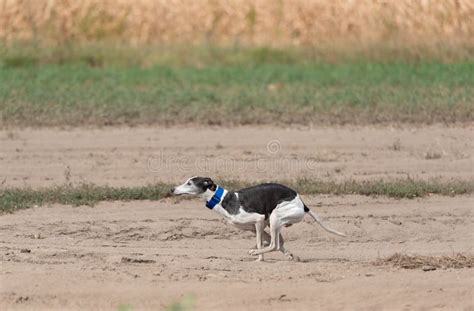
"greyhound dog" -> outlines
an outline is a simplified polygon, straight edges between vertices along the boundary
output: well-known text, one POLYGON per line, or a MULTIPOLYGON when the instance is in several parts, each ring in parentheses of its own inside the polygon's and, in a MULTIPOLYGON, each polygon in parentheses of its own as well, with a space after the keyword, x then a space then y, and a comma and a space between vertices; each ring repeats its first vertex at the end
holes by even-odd
POLYGON ((283 253, 288 260, 294 260, 293 254, 284 248, 284 243, 281 233, 281 228, 290 226, 301 221, 306 213, 310 215, 322 228, 331 233, 341 236, 345 235, 324 225, 316 214, 309 210, 302 200, 297 192, 283 185, 272 183, 265 183, 235 191, 229 191, 214 183, 210 177, 192 177, 181 185, 171 189, 171 193, 175 195, 187 194, 192 195, 198 195, 206 201, 206 207, 220 214, 230 223, 241 229, 256 232, 256 249, 250 249, 249 254, 258 257, 257 261, 264 261, 263 254, 279 250, 283 253), (265 230, 266 226, 270 226, 270 236, 265 230))

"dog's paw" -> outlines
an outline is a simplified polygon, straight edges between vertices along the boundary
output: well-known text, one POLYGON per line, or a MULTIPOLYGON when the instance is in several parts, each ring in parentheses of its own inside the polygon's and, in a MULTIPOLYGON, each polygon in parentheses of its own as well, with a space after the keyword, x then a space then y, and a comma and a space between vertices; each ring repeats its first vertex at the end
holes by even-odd
POLYGON ((257 250, 258 249, 250 249, 248 252, 249 255, 253 255, 254 256, 258 254, 256 254, 257 250))
POLYGON ((296 256, 291 253, 287 253, 289 254, 285 254, 286 259, 289 261, 299 262, 302 260, 297 256, 296 256))
MULTIPOLYGON (((270 244, 270 242, 268 241, 263 241, 262 243, 262 247, 268 247, 270 244)), ((254 245, 253 249, 257 249, 258 248, 257 245, 254 245)))

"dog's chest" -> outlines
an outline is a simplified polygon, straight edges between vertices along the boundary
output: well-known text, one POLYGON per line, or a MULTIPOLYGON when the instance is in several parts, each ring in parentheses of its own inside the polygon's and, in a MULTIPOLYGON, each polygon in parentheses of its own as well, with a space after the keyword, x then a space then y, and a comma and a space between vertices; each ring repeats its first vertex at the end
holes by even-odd
POLYGON ((254 230, 256 222, 264 220, 266 216, 256 213, 248 213, 243 209, 241 207, 232 214, 231 214, 225 209, 220 205, 216 206, 215 211, 223 215, 227 222, 243 230, 254 230))
POLYGON ((228 192, 224 198, 222 202, 222 207, 226 212, 226 218, 228 221, 230 223, 237 226, 243 226, 252 225, 256 222, 262 219, 263 215, 253 212, 248 212, 241 204, 239 198, 239 194, 236 192, 228 192))

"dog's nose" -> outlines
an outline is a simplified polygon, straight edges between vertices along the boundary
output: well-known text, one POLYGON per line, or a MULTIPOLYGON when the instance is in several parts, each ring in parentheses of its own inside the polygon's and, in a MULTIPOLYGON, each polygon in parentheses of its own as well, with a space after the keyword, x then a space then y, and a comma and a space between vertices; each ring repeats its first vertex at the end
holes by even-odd
POLYGON ((175 188, 171 188, 169 192, 172 194, 174 193, 175 188))

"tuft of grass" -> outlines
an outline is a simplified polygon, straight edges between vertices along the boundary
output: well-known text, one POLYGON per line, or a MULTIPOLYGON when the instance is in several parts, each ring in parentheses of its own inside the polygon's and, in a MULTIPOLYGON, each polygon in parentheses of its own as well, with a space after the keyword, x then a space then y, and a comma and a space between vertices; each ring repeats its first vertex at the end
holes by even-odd
POLYGON ((193 309, 194 303, 194 297, 191 295, 186 295, 178 301, 173 303, 166 307, 165 311, 188 311, 193 309))
MULTIPOLYGON (((24 188, 10 188, 0 189, 0 211, 9 212, 38 205, 51 204, 55 203, 73 205, 93 205, 101 201, 159 200, 169 196, 169 189, 174 185, 163 183, 149 185, 138 187, 121 187, 99 186, 91 184, 82 184, 75 186, 70 184, 49 188, 38 189, 24 188)), ((394 198, 410 198, 423 197, 430 194, 446 195, 450 196, 474 193, 474 180, 468 181, 446 181, 432 180, 428 181, 408 179, 403 179, 386 181, 382 180, 366 181, 348 181, 340 182, 311 179, 299 179, 291 181, 279 181, 303 194, 330 194, 337 195, 354 194, 370 196, 386 196, 394 198)), ((220 180, 219 184, 228 189, 240 189, 255 184, 246 181, 236 180, 220 180)))
POLYGON ((117 306, 117 311, 132 311, 132 309, 131 305, 127 304, 121 304, 117 306))
POLYGON ((397 253, 389 257, 379 259, 374 263, 377 265, 389 265, 400 268, 407 269, 416 269, 425 267, 436 268, 454 268, 458 269, 463 268, 474 268, 474 255, 457 253, 450 256, 433 256, 411 255, 397 253))
POLYGON ((428 151, 425 155, 425 159, 430 160, 436 159, 440 159, 442 157, 442 153, 435 151, 428 151))
POLYGON ((401 151, 401 142, 399 138, 395 140, 391 147, 392 150, 395 151, 401 151))

